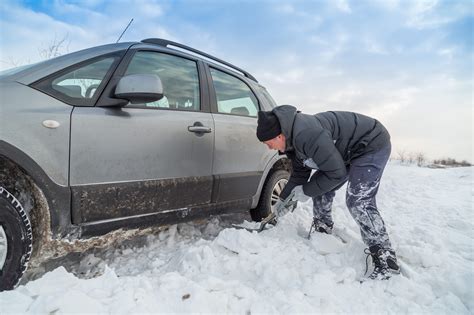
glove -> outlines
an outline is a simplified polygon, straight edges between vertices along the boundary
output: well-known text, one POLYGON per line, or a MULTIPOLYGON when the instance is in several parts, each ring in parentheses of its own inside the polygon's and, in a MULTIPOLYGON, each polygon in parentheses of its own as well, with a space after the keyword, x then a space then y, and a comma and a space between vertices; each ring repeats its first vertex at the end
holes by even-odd
POLYGON ((297 205, 297 201, 292 199, 288 201, 285 204, 285 200, 279 199, 275 204, 273 207, 273 211, 276 216, 277 217, 281 217, 288 213, 289 212, 293 212, 297 205))
POLYGON ((278 200, 273 207, 275 213, 277 217, 279 217, 283 215, 284 205, 284 201, 282 199, 278 199, 278 200))
POLYGON ((303 190, 303 186, 301 185, 294 187, 293 191, 295 194, 294 199, 299 201, 303 203, 307 202, 311 197, 305 194, 303 190))

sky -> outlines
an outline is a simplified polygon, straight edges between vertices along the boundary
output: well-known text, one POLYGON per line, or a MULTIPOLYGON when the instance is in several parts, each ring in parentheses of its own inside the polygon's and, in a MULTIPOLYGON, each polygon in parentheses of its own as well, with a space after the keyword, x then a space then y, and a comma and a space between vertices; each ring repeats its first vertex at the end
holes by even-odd
POLYGON ((172 1, 145 0, 119 1, 90 0, 76 1, 55 0, 45 1, 21 1, 3 0, 0 4, 0 70, 41 60, 47 47, 65 38, 59 52, 63 54, 94 46, 116 42, 119 36, 133 17, 133 22, 120 41, 139 41, 149 37, 165 38, 188 45, 230 62, 250 72, 270 93, 278 104, 290 104, 309 114, 330 110, 354 111, 377 118, 386 126, 392 136, 392 155, 397 158, 400 153, 424 153, 429 159, 452 158, 474 162, 473 139, 473 103, 474 77, 473 28, 474 2, 469 0, 403 0, 233 1, 206 0, 172 1))

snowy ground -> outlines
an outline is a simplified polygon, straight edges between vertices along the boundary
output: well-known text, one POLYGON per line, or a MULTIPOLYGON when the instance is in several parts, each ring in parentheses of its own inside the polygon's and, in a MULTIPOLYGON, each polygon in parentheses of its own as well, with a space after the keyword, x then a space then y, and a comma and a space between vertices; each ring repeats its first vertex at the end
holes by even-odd
POLYGON ((378 204, 402 265, 403 274, 386 281, 358 281, 364 276, 365 264, 364 247, 356 225, 344 205, 344 189, 338 192, 334 206, 334 218, 338 237, 314 234, 311 240, 305 239, 311 220, 311 204, 303 205, 283 218, 276 227, 260 234, 229 228, 229 223, 221 218, 214 218, 210 221, 176 225, 166 231, 124 244, 119 248, 112 248, 82 255, 72 265, 65 263, 80 278, 60 267, 13 291, 0 293, 0 313, 108 313, 117 314, 140 313, 309 313, 432 313, 467 314, 474 312, 474 251, 473 168, 431 169, 388 164, 378 197, 378 204))

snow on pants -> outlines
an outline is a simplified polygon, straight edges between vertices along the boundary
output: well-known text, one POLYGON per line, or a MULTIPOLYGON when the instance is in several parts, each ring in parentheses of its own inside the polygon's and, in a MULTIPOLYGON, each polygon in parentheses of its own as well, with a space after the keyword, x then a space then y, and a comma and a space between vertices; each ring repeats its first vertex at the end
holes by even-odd
MULTIPOLYGON (((348 174, 346 180, 348 182, 346 194, 346 204, 353 218, 358 224, 360 228, 362 239, 367 246, 379 245, 385 248, 391 248, 391 244, 386 230, 384 222, 377 208, 376 202, 376 198, 382 174, 391 153, 391 146, 389 143, 387 146, 375 152, 369 153, 352 160, 348 168, 348 174)), ((333 223, 331 212, 332 203, 335 195, 335 190, 313 198, 313 213, 315 218, 329 225, 333 223)))

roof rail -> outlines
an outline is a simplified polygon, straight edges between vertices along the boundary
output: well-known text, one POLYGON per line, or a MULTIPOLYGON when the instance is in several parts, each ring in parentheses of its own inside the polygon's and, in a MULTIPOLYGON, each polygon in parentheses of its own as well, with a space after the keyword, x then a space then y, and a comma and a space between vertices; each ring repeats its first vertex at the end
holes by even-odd
POLYGON ((166 47, 169 46, 173 46, 187 50, 205 57, 218 62, 229 67, 238 71, 245 75, 248 78, 256 82, 259 82, 251 74, 246 71, 227 62, 215 57, 211 55, 190 47, 185 45, 164 39, 156 38, 149 38, 141 41, 142 43, 146 43, 158 45, 166 47))

